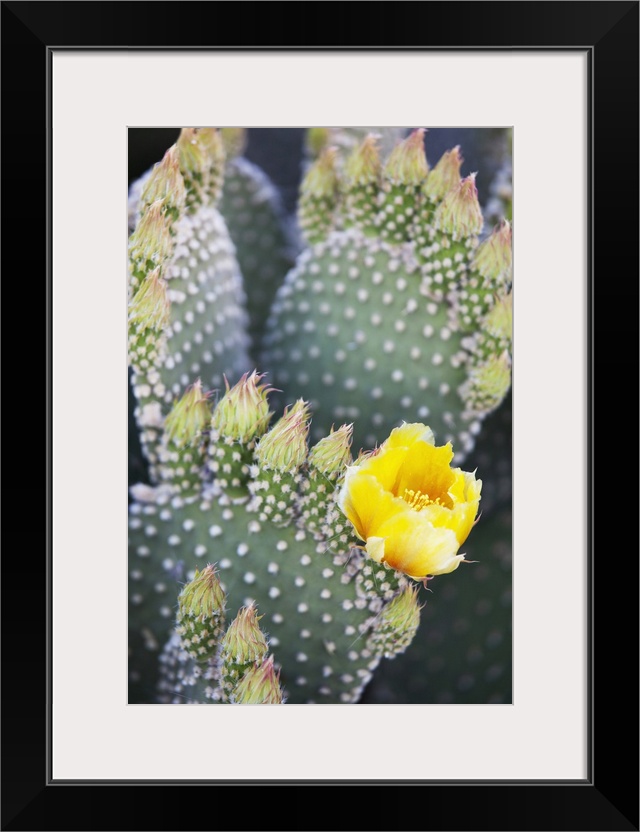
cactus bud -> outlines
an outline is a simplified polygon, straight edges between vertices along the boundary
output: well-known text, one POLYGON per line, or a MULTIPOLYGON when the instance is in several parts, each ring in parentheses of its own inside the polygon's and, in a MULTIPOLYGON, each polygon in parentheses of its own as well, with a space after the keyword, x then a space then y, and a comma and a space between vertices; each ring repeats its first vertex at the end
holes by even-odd
POLYGON ((470 371, 468 381, 460 388, 460 393, 469 411, 484 414, 491 412, 503 401, 511 385, 511 360, 508 352, 504 350, 503 354, 490 356, 487 361, 474 367, 470 371))
POLYGON ((262 435, 266 429, 272 415, 268 403, 268 394, 274 389, 266 384, 259 384, 265 374, 258 374, 255 370, 250 374, 246 373, 231 389, 225 377, 226 392, 214 409, 211 425, 212 429, 224 437, 230 438, 243 444, 247 444, 253 439, 262 435))
POLYGON ((206 199, 214 202, 219 197, 222 184, 222 174, 224 163, 224 148, 220 132, 214 128, 183 128, 178 139, 177 145, 181 170, 187 190, 187 204, 192 211, 206 199))
POLYGON ((298 212, 298 218, 299 224, 307 240, 312 243, 322 240, 334 226, 339 194, 339 185, 336 166, 337 158, 337 148, 329 147, 322 151, 319 157, 311 166, 305 176, 301 185, 298 212))
POLYGON ((495 304, 486 317, 484 325, 487 332, 497 340, 504 341, 510 341, 512 336, 513 302, 512 291, 507 294, 498 298, 495 304))
POLYGON ((143 213, 129 241, 129 251, 131 262, 138 265, 143 272, 146 264, 150 262, 155 266, 160 265, 171 256, 174 246, 174 242, 170 232, 170 220, 164 216, 164 200, 158 199, 143 213))
POLYGON ((432 202, 438 202, 443 199, 446 194, 460 183, 460 170, 463 160, 460 151, 460 147, 456 146, 451 150, 445 152, 434 168, 430 171, 424 186, 424 193, 432 202))
POLYGON ((393 185, 418 185, 424 180, 428 172, 428 165, 424 148, 425 128, 418 128, 393 149, 384 167, 384 175, 393 185))
POLYGON ((258 616, 255 606, 251 605, 241 609, 227 630, 221 642, 221 653, 222 661, 244 666, 252 664, 261 664, 268 651, 268 646, 266 638, 259 626, 259 622, 263 616, 258 616))
POLYGON ((170 302, 167 295, 167 283, 160 276, 160 269, 156 268, 147 275, 137 292, 129 303, 129 324, 131 329, 141 332, 146 329, 162 332, 168 324, 170 313, 170 302))
POLYGON ((236 704, 283 704, 284 699, 279 680, 279 675, 274 666, 273 657, 269 657, 261 666, 251 668, 246 672, 238 684, 235 693, 234 700, 236 704))
POLYGON ((428 167, 424 147, 424 128, 419 128, 394 147, 384 167, 382 177, 382 189, 378 202, 379 211, 376 220, 379 236, 392 244, 401 244, 409 241, 413 238, 416 218, 425 199, 421 192, 421 186, 428 172, 428 167))
POLYGON ((256 448, 256 456, 261 467, 268 469, 275 469, 281 472, 294 473, 305 461, 307 454, 307 441, 310 413, 308 403, 300 399, 291 408, 287 408, 282 418, 276 423, 272 429, 261 438, 256 448))
POLYGON ((205 458, 207 435, 205 431, 209 424, 210 414, 207 397, 203 392, 199 378, 196 383, 188 387, 182 398, 175 402, 165 421, 163 440, 160 457, 163 464, 161 476, 164 480, 171 481, 174 488, 186 495, 198 493, 201 483, 205 458))
POLYGON ((191 179, 195 176, 202 177, 208 165, 206 150, 199 139, 197 128, 182 128, 176 146, 177 146, 180 166, 184 176, 191 179))
POLYGON ((417 586, 408 586, 382 610, 368 645, 377 654, 389 658, 404 652, 411 643, 419 626, 421 608, 418 602, 418 591, 417 586))
POLYGON ((309 464, 329 479, 334 480, 344 471, 351 458, 350 449, 353 430, 353 424, 344 424, 337 431, 331 430, 329 436, 322 438, 311 450, 309 454, 309 464))
POLYGON ((309 469, 308 476, 302 483, 301 511, 306 530, 318 535, 327 534, 330 529, 332 538, 341 533, 344 526, 344 518, 341 512, 337 511, 334 501, 336 483, 345 472, 351 458, 350 449, 353 430, 353 424, 344 424, 336 432, 332 427, 329 435, 321 439, 309 452, 309 469))
POLYGON ((434 221, 435 227, 457 240, 474 236, 480 233, 484 222, 478 199, 477 189, 475 183, 476 172, 461 180, 458 186, 447 193, 435 212, 434 221))
POLYGON ((155 165, 149 177, 146 181, 141 194, 139 206, 141 210, 159 200, 171 214, 172 220, 176 220, 184 207, 186 196, 186 191, 183 178, 180 172, 178 147, 174 144, 165 154, 161 162, 155 165))
POLYGON ((352 153, 347 160, 345 166, 345 189, 344 223, 345 227, 356 226, 369 235, 375 235, 378 216, 378 196, 381 174, 381 161, 377 145, 379 137, 375 134, 368 134, 362 142, 352 153))
POLYGON ((329 147, 322 151, 318 159, 311 166, 304 177, 301 187, 301 195, 322 199, 335 200, 338 188, 338 180, 336 168, 337 152, 336 147, 329 147))
POLYGON ((166 419, 165 428, 167 438, 180 448, 194 445, 210 423, 210 411, 206 395, 203 391, 200 378, 194 384, 188 387, 182 398, 175 402, 166 419))
POLYGON ((198 139, 205 152, 206 164, 204 183, 204 192, 208 201, 215 205, 221 195, 224 178, 224 168, 226 155, 223 138, 220 130, 216 128, 198 128, 198 139))
POLYGON ((178 599, 177 631, 180 636, 183 648, 194 658, 199 661, 207 661, 215 655, 220 634, 224 625, 224 611, 226 599, 214 565, 209 564, 200 572, 196 569, 194 578, 183 587, 178 599))
POLYGON ((347 159, 345 166, 345 175, 347 187, 364 186, 378 183, 381 171, 381 161, 378 146, 378 136, 374 134, 369 134, 347 159))
POLYGON ((505 220, 494 228, 490 236, 478 246, 473 259, 473 266, 484 278, 495 284, 500 280, 505 283, 510 281, 512 265, 512 236, 510 223, 505 220))
POLYGON ((251 470, 254 478, 249 487, 254 498, 253 505, 261 522, 268 519, 276 526, 283 527, 289 524, 294 518, 297 500, 297 489, 302 477, 299 470, 305 461, 308 452, 307 439, 309 428, 309 408, 307 403, 300 398, 291 409, 285 409, 284 415, 269 432, 263 435, 255 448, 255 459, 258 464, 251 470))

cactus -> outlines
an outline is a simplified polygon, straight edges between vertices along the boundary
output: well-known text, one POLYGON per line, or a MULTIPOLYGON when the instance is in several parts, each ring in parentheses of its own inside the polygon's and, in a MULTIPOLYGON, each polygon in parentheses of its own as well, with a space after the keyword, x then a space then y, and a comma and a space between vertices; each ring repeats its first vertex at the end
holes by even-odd
MULTIPOLYGON (((416 627, 410 622, 395 622, 382 614, 407 584, 407 577, 366 560, 349 525, 334 506, 335 486, 347 467, 350 432, 348 425, 307 449, 309 410, 300 399, 268 430, 268 389, 258 374, 246 374, 212 407, 198 382, 189 389, 166 416, 161 455, 162 486, 133 488, 136 501, 131 505, 130 538, 132 557, 132 648, 152 654, 167 641, 175 613, 175 592, 180 581, 198 581, 197 566, 215 558, 221 582, 215 617, 209 611, 199 630, 188 629, 186 622, 191 613, 193 590, 183 590, 179 602, 179 627, 204 648, 203 626, 209 639, 220 629, 224 608, 258 607, 270 636, 270 644, 282 666, 289 701, 353 701, 358 698, 381 657, 405 650, 416 627), (396 644, 387 631, 395 626, 398 633, 396 644), (382 626, 386 637, 377 635, 382 626)), ((193 673, 188 661, 184 678, 200 680, 193 698, 205 698, 212 679, 193 673)), ((133 653, 132 662, 142 667, 143 658, 133 653)), ((175 653, 175 639, 168 647, 175 653)))
POLYGON ((429 170, 421 128, 397 145, 385 161, 380 156, 374 136, 368 135, 341 167, 336 148, 326 148, 304 176, 298 214, 307 245, 278 292, 267 328, 262 366, 273 370, 272 383, 282 391, 278 405, 300 394, 313 404, 316 437, 344 418, 354 422, 354 444, 369 448, 403 421, 428 420, 436 435, 454 443, 459 463, 471 451, 483 419, 501 403, 510 386, 511 362, 511 242, 509 225, 505 220, 482 242, 479 237, 484 225, 473 174, 460 179, 461 155, 457 147, 448 152, 429 170))
MULTIPOLYGON (((415 131, 382 162, 375 137, 369 134, 348 153, 326 147, 306 173, 298 209, 298 223, 309 243, 288 275, 282 212, 269 189, 250 190, 261 174, 238 159, 225 159, 224 130, 186 130, 143 184, 130 190, 135 229, 130 239, 130 364, 140 442, 149 464, 149 481, 130 488, 130 702, 241 703, 358 702, 380 665, 408 661, 432 612, 431 596, 416 578, 372 558, 338 502, 348 469, 369 457, 361 452, 353 464, 349 447, 377 447, 401 422, 429 422, 439 443, 453 443, 456 466, 471 453, 486 416, 488 425, 505 409, 510 380, 511 311, 510 227, 504 222, 481 241, 482 218, 472 177, 460 180, 457 148, 429 171, 424 155, 422 130, 415 131), (246 217, 269 211, 274 254, 268 280, 251 271, 251 239, 234 247, 228 229, 256 227, 246 217), (233 205, 232 179, 261 197, 233 205), (447 248, 455 267, 438 280, 438 248, 447 248), (395 352, 404 357, 402 380, 384 357, 395 352), (273 295, 266 340, 260 331, 273 295), (320 328, 343 320, 348 323, 329 334, 320 328), (240 225, 232 219, 234 206, 246 214, 240 225), (398 216, 411 218, 400 236, 398 216), (365 355, 376 359, 376 367, 367 369, 365 355), (251 306, 260 289, 265 300, 251 306)), ((492 524, 484 537, 504 536, 503 525, 492 524)), ((422 684, 423 701, 440 696, 422 684)), ((436 580, 455 584, 457 576, 436 580)))
POLYGON ((266 319, 265 310, 270 308, 283 276, 293 265, 297 244, 293 225, 286 216, 284 206, 279 193, 267 175, 241 153, 245 143, 244 131, 223 131, 223 141, 227 135, 227 159, 220 209, 227 223, 245 285, 252 287, 247 296, 247 308, 251 341, 250 349, 253 361, 257 361, 262 349, 262 338, 266 319))
MULTIPOLYGON (((224 373, 236 375, 258 360, 265 321, 265 309, 269 308, 282 277, 291 267, 296 247, 294 229, 287 218, 277 190, 265 174, 242 155, 246 140, 246 131, 239 129, 221 130, 221 143, 216 147, 217 159, 210 162, 224 167, 224 179, 199 216, 208 226, 215 217, 216 230, 205 244, 216 247, 220 253, 208 262, 208 282, 222 287, 222 296, 200 281, 198 272, 176 255, 168 278, 180 271, 183 280, 172 281, 181 298, 188 281, 200 287, 198 293, 188 293, 183 315, 178 321, 178 328, 184 325, 191 356, 196 356, 187 374, 181 376, 181 386, 173 382, 167 402, 184 388, 194 373, 203 377, 211 387, 220 387, 224 373), (218 308, 223 297, 227 302, 227 318, 240 337, 235 343, 219 313, 207 316, 207 325, 193 330, 193 325, 186 322, 212 301, 218 308), (249 296, 244 297, 240 287, 244 281, 253 288, 249 296), (228 332, 220 337, 224 325, 228 332)), ((129 404, 130 442, 130 486, 140 481, 149 482, 149 452, 144 453, 137 435, 132 432, 133 422, 144 418, 141 404, 135 417, 136 401, 131 392, 134 370, 129 404)), ((151 177, 162 175, 157 166, 148 170, 130 185, 128 204, 128 226, 130 235, 139 221, 144 204, 143 195, 151 177)), ((185 221, 181 227, 185 245, 189 245, 202 234, 191 229, 185 221)), ((161 375, 166 375, 166 363, 171 364, 180 346, 175 339, 176 349, 169 349, 161 375)), ((187 131, 181 131, 175 150, 195 135, 187 131)), ((141 427, 142 437, 146 436, 150 429, 141 427)), ((172 148, 167 158, 177 155, 172 148)))

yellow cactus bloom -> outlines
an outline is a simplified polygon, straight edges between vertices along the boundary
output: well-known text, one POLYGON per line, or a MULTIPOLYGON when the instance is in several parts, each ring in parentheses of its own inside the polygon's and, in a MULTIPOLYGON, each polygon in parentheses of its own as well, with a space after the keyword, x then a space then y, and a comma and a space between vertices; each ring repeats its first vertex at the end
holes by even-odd
POLYGON ((474 475, 450 466, 454 454, 450 443, 437 447, 431 428, 419 423, 405 424, 392 431, 387 440, 377 449, 348 467, 338 500, 341 509, 353 525, 358 536, 364 541, 367 554, 377 562, 383 563, 417 580, 454 571, 465 556, 457 552, 467 538, 476 519, 480 499, 482 483, 474 475))

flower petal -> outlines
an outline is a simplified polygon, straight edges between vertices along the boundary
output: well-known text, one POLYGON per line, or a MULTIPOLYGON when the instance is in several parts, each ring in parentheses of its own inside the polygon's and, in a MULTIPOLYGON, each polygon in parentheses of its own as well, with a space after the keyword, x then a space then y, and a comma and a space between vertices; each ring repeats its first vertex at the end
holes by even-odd
MULTIPOLYGON (((430 575, 444 574, 455 570, 464 556, 457 556, 459 545, 456 535, 452 530, 433 526, 424 514, 408 511, 391 518, 378 528, 375 541, 372 542, 372 556, 380 557, 380 538, 384 538, 384 562, 416 579, 420 579, 430 575)), ((369 554, 369 541, 367 541, 367 551, 369 554)))
POLYGON ((398 477, 392 489, 395 494, 402 497, 407 489, 415 492, 419 491, 433 500, 440 499, 445 505, 452 506, 452 501, 448 494, 449 489, 454 482, 455 476, 450 468, 450 464, 453 454, 451 444, 439 447, 418 440, 411 448, 398 472, 398 477))
POLYGON ((394 498, 391 492, 385 490, 381 482, 368 472, 360 470, 356 467, 348 469, 339 499, 339 506, 353 525, 359 537, 364 540, 377 534, 376 529, 389 518, 402 513, 406 510, 406 504, 394 498))
POLYGON ((458 541, 458 545, 462 545, 467 538, 474 524, 478 510, 478 501, 457 503, 452 509, 433 504, 421 511, 436 528, 450 528, 454 533, 458 541))
POLYGON ((382 447, 387 450, 398 447, 403 447, 407 448, 413 445, 417 441, 422 441, 433 445, 435 442, 433 431, 428 427, 420 423, 404 423, 403 425, 392 430, 389 437, 385 441, 382 447))
POLYGON ((360 466, 360 470, 375 477, 386 491, 397 493, 393 488, 398 479, 400 471, 410 453, 410 449, 405 447, 396 447, 386 450, 383 444, 378 453, 370 457, 360 466))
POLYGON ((479 500, 481 491, 482 481, 476 479, 474 473, 465 472, 458 468, 452 469, 455 476, 454 482, 449 489, 449 494, 455 502, 479 500))

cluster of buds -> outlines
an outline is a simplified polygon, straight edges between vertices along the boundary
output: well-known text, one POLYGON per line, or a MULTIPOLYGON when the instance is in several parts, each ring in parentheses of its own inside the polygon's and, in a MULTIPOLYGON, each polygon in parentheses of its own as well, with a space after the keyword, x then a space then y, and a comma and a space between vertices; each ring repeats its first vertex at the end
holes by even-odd
MULTIPOLYGON (((204 668, 205 680, 216 687, 211 699, 234 704, 282 704, 285 700, 273 657, 268 655, 268 640, 259 625, 260 617, 253 605, 241 608, 235 618, 225 630, 226 596, 214 565, 209 565, 200 572, 196 570, 194 577, 183 588, 179 596, 176 632, 180 640, 180 648, 204 668)), ((181 682, 179 678, 172 680, 173 687, 181 682)))

